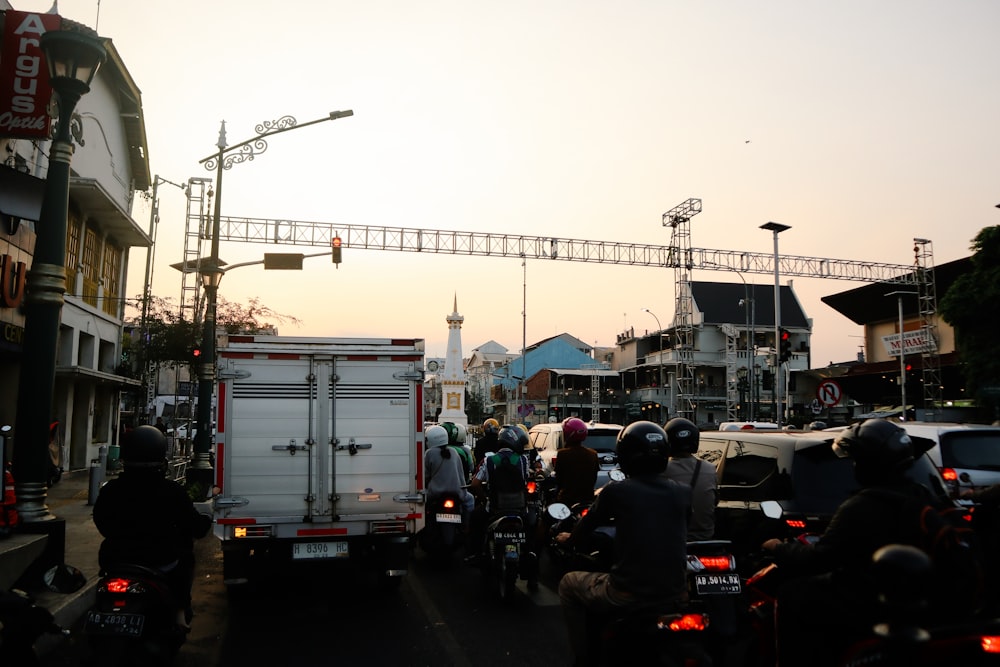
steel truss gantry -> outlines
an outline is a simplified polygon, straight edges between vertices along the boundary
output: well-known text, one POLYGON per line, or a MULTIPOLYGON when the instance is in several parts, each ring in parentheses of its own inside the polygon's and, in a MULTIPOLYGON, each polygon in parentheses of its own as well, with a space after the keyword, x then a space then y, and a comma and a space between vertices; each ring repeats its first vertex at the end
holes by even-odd
MULTIPOLYGON (((285 219, 220 216, 219 240, 287 246, 330 247, 335 236, 341 239, 341 249, 370 250, 583 262, 667 268, 675 271, 675 310, 673 326, 681 338, 677 352, 680 363, 676 375, 678 386, 676 413, 690 417, 694 415, 693 314, 691 310, 690 273, 693 269, 774 275, 775 254, 690 247, 690 218, 701 211, 701 199, 689 199, 663 214, 662 224, 672 228, 671 245, 661 245, 542 236, 289 220, 285 219)), ((933 314, 937 310, 930 242, 918 238, 915 264, 907 265, 862 260, 783 255, 778 258, 778 273, 784 277, 803 277, 916 286, 920 289, 923 326, 933 336, 933 314)), ((937 351, 924 354, 925 401, 930 409, 941 403, 937 351)), ((735 354, 726 373, 735 383, 735 354)), ((727 394, 735 395, 735 384, 727 394)), ((729 406, 730 417, 736 407, 729 406)))

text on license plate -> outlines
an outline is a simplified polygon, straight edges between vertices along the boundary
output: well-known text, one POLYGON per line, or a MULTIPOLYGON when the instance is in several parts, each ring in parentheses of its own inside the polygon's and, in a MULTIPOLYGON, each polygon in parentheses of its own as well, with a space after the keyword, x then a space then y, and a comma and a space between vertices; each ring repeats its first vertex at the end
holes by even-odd
POLYGON ((440 513, 435 515, 436 517, 436 521, 440 523, 453 523, 457 524, 461 523, 461 514, 444 514, 440 513))
POLYGON ((701 595, 724 594, 737 594, 741 592, 741 581, 739 575, 735 573, 725 573, 721 574, 694 574, 697 593, 701 595))
POLYGON ((526 542, 526 535, 522 532, 497 532, 494 537, 497 541, 504 541, 512 543, 522 543, 526 542))
POLYGON ((337 541, 331 542, 301 542, 293 543, 292 550, 292 559, 313 559, 344 558, 349 557, 349 546, 347 542, 337 541))
POLYGON ((125 613, 103 613, 91 610, 87 615, 85 631, 89 634, 94 635, 132 636, 137 637, 141 636, 145 618, 143 614, 125 613))

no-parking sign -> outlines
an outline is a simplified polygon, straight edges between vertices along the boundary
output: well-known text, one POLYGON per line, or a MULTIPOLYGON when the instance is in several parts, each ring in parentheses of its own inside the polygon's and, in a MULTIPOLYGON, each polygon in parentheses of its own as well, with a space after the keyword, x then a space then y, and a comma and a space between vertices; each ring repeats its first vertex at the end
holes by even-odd
POLYGON ((838 405, 843 396, 841 386, 834 380, 828 379, 821 382, 817 388, 817 398, 825 407, 832 407, 838 405))

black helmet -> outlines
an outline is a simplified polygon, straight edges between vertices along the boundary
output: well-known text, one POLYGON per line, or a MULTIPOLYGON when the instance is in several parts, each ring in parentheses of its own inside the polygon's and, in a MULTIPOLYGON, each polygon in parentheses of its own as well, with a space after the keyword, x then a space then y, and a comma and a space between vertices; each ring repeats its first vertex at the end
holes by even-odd
POLYGON ((498 442, 501 448, 506 447, 518 453, 522 453, 528 442, 528 438, 524 431, 513 425, 504 425, 500 430, 498 436, 498 442))
POLYGON ((693 454, 698 450, 700 437, 699 429, 694 423, 687 419, 678 417, 667 422, 664 427, 668 443, 669 455, 674 456, 685 454, 693 454))
POLYGON ((619 463, 623 471, 630 476, 659 474, 665 470, 669 456, 668 451, 667 436, 663 429, 655 423, 647 421, 637 421, 627 426, 619 432, 616 447, 619 463))
POLYGON ((912 440, 904 429, 888 421, 881 419, 869 419, 850 426, 838 435, 832 446, 835 453, 842 458, 848 457, 854 459, 855 469, 862 483, 870 483, 886 477, 895 476, 909 468, 914 461, 914 449, 912 440))
POLYGON ((120 458, 128 468, 151 468, 161 466, 166 462, 167 443, 166 438, 162 432, 153 425, 142 425, 124 434, 122 438, 120 458))

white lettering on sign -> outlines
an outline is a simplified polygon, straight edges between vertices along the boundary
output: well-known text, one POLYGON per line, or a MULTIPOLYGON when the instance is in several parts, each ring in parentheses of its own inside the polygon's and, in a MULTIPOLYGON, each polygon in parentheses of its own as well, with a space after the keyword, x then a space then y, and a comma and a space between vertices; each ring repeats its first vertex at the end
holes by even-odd
MULTIPOLYGON (((903 339, 903 355, 918 354, 926 352, 933 352, 937 350, 937 342, 923 330, 912 331, 904 332, 903 339)), ((896 334, 886 336, 882 336, 882 340, 886 353, 890 356, 899 356, 900 352, 900 336, 896 334)))

